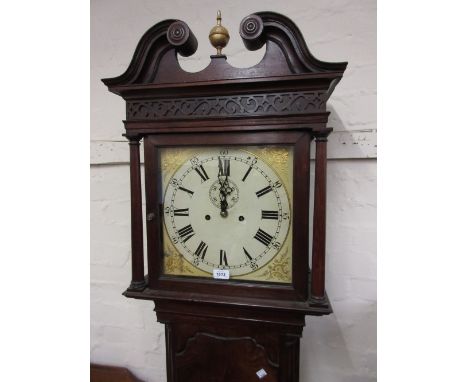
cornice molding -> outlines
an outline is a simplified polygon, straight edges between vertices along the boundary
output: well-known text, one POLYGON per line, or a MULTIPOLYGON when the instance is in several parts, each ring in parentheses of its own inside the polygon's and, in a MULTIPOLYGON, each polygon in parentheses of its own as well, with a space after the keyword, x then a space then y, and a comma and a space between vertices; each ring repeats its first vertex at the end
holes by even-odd
POLYGON ((186 56, 192 55, 198 47, 198 43, 193 33, 185 22, 178 20, 167 20, 157 23, 144 34, 138 44, 128 68, 122 75, 112 78, 103 79, 104 84, 112 91, 120 95, 123 87, 127 91, 133 87, 145 85, 171 84, 176 85, 182 83, 187 84, 205 81, 214 81, 247 78, 289 77, 293 75, 319 75, 327 77, 327 84, 322 85, 328 89, 332 89, 340 79, 347 66, 347 62, 335 63, 325 62, 317 59, 311 54, 299 29, 288 17, 272 12, 261 12, 247 16, 242 20, 239 32, 247 49, 252 50, 260 49, 265 43, 267 47, 265 55, 257 65, 249 68, 234 68, 226 60, 226 56, 213 56, 210 65, 201 71, 194 73, 187 72, 181 68, 177 59, 177 53, 186 56))
POLYGON ((312 55, 309 50, 302 34, 299 29, 292 20, 285 16, 274 12, 259 12, 248 16, 242 20, 240 27, 240 34, 245 46, 249 50, 259 50, 265 43, 274 42, 279 45, 287 61, 290 68, 293 73, 344 72, 347 66, 347 62, 327 62, 319 60, 312 55))
POLYGON ((138 43, 130 63, 127 69, 122 75, 112 78, 103 79, 104 84, 110 88, 121 85, 142 84, 152 83, 154 79, 162 58, 169 50, 173 50, 184 56, 190 56, 197 50, 198 43, 195 37, 186 23, 182 21, 169 19, 159 22, 149 29, 142 37, 138 43))

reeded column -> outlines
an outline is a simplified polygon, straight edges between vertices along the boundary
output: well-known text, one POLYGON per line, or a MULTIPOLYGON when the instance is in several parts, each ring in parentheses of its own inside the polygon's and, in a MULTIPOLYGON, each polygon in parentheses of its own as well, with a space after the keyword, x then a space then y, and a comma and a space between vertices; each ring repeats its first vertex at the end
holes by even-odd
POLYGON ((323 299, 325 294, 325 252, 326 230, 326 182, 327 160, 327 138, 329 131, 315 137, 316 144, 315 165, 315 180, 313 228, 312 261, 311 290, 311 298, 319 300, 323 299))
POLYGON ((131 197, 131 238, 132 260, 132 280, 128 290, 141 290, 145 288, 144 269, 143 228, 142 211, 141 177, 140 166, 140 142, 141 136, 134 136, 126 135, 129 141, 130 153, 130 175, 131 197))

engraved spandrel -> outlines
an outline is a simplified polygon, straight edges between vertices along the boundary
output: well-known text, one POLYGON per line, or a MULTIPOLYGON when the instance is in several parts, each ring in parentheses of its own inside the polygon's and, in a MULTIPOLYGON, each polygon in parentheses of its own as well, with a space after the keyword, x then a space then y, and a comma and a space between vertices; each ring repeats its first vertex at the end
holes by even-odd
POLYGON ((288 250, 286 247, 284 252, 276 256, 264 269, 260 270, 258 277, 266 281, 274 280, 287 281, 289 280, 290 259, 287 255, 288 250))
POLYGON ((279 173, 281 177, 286 178, 288 172, 289 154, 288 149, 275 147, 276 148, 269 147, 265 147, 259 150, 259 154, 264 160, 272 165, 279 173))

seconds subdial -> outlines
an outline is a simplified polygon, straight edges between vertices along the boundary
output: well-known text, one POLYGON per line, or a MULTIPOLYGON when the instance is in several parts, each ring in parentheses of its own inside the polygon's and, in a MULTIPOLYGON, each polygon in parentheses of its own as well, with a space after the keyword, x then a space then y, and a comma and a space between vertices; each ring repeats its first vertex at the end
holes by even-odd
POLYGON ((238 202, 240 193, 237 184, 231 179, 229 179, 227 184, 222 185, 217 181, 214 182, 210 188, 209 193, 209 197, 212 204, 221 210, 221 200, 220 193, 226 193, 225 199, 227 204, 226 207, 227 210, 232 209, 233 206, 238 202))

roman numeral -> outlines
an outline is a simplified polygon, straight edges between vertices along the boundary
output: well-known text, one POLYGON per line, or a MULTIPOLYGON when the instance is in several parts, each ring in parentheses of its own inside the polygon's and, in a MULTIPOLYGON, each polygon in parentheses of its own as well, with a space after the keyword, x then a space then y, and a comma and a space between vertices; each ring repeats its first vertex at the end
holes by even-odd
POLYGON ((204 259, 208 247, 207 244, 202 241, 201 241, 196 250, 195 253, 196 256, 201 257, 201 259, 204 259))
POLYGON ((221 266, 226 265, 224 266, 228 266, 226 251, 224 250, 220 250, 220 254, 219 263, 221 266))
POLYGON ((190 239, 195 234, 191 225, 190 224, 184 227, 179 230, 178 231, 179 236, 182 238, 184 243, 190 239))
POLYGON ((181 186, 180 185, 179 189, 190 194, 191 196, 195 193, 194 192, 181 186))
POLYGON ((255 236, 253 237, 256 239, 266 246, 268 246, 271 242, 273 238, 273 237, 261 229, 259 228, 255 236))
POLYGON ((256 192, 257 197, 259 198, 264 195, 272 191, 272 187, 270 186, 268 186, 256 192))
POLYGON ((249 167, 244 176, 242 179, 242 180, 244 183, 246 179, 250 173, 252 169, 252 167, 249 167))
POLYGON ((197 167, 196 166, 195 170, 201 178, 202 179, 202 183, 203 182, 210 178, 209 177, 206 172, 203 166, 204 165, 201 165, 197 167))
POLYGON ((249 261, 253 260, 252 259, 252 257, 244 247, 243 248, 244 254, 245 254, 249 261))
POLYGON ((278 211, 276 211, 262 210, 262 219, 269 219, 278 220, 279 216, 278 215, 278 211))
POLYGON ((222 176, 230 176, 230 159, 225 159, 227 158, 221 159, 221 157, 218 157, 219 165, 219 175, 222 176))
POLYGON ((189 216, 189 209, 187 208, 183 208, 185 209, 174 209, 174 216, 189 216))

